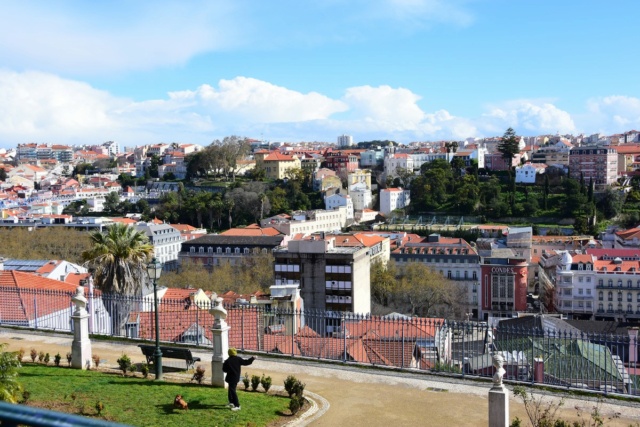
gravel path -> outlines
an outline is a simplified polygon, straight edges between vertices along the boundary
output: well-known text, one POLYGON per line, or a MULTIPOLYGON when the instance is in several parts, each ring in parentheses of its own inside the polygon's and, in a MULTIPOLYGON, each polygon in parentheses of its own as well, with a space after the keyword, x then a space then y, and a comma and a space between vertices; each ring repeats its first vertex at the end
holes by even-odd
MULTIPOLYGON (((312 409, 290 424, 290 427, 311 426, 364 426, 368 427, 411 426, 486 426, 488 417, 487 396, 491 381, 476 381, 407 372, 391 371, 338 364, 320 363, 316 361, 294 360, 259 355, 255 363, 244 370, 251 374, 267 374, 273 378, 274 387, 282 383, 287 375, 294 375, 306 384, 305 393, 312 402, 312 409)), ((601 402, 595 397, 583 397, 534 391, 534 395, 548 401, 556 402, 565 397, 564 405, 560 412, 563 418, 577 420, 577 407, 583 414, 584 420, 596 405, 605 418, 605 425, 617 427, 640 426, 640 403, 607 399, 601 402)), ((37 333, 0 328, 0 342, 7 342, 11 350, 36 348, 40 350, 64 354, 70 350, 72 337, 67 335, 37 333)), ((116 365, 116 359, 123 353, 128 354, 134 362, 143 362, 144 358, 136 345, 93 340, 93 354, 99 354, 105 366, 116 365)), ((523 420, 527 419, 523 405, 512 396, 510 402, 512 420, 516 415, 523 420)), ((201 364, 210 369, 211 352, 196 350, 194 354, 202 359, 201 364)), ((168 360, 164 363, 178 366, 181 362, 168 360)))

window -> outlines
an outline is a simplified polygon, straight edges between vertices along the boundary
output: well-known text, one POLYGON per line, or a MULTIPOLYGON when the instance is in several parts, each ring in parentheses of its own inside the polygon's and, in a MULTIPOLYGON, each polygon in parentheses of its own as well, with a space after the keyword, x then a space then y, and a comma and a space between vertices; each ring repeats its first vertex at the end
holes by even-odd
POLYGON ((213 253, 213 247, 209 247, 207 250, 208 253, 211 254, 213 253))
POLYGON ((627 282, 627 287, 631 288, 632 286, 632 282, 633 281, 629 280, 627 282))
POLYGON ((608 286, 611 287, 613 286, 613 280, 610 279, 608 282, 608 286))
POLYGON ((622 292, 619 291, 617 294, 617 299, 618 301, 622 301, 622 292))
POLYGON ((611 303, 608 304, 608 309, 606 309, 610 312, 613 312, 613 304, 611 303))
POLYGON ((591 283, 591 278, 589 275, 587 278, 586 276, 586 281, 587 283, 591 283))
POLYGON ((599 279, 598 284, 599 286, 603 286, 603 279, 599 279))
POLYGON ((601 302, 603 299, 603 292, 601 291, 600 290, 598 294, 598 298, 601 302))
POLYGON ((598 310, 601 311, 605 310, 604 309, 603 305, 601 302, 598 306, 598 310))
POLYGON ((633 293, 629 292, 627 294, 627 301, 630 302, 632 301, 632 294, 633 293))
POLYGON ((586 303, 586 307, 587 309, 591 309, 592 308, 592 304, 591 301, 587 301, 586 303))
POLYGON ((631 312, 633 311, 632 308, 632 304, 628 304, 627 307, 627 312, 631 312))
POLYGON ((240 248, 235 248, 234 251, 235 254, 240 254, 240 248))
POLYGON ((244 248, 244 254, 249 254, 250 252, 251 251, 247 248, 244 248))
POLYGON ((590 295, 589 296, 591 295, 591 290, 592 289, 588 288, 586 290, 586 295, 590 295))
POLYGON ((608 301, 613 301, 613 295, 611 291, 609 291, 608 294, 608 301))
POLYGON ((477 280, 477 275, 476 271, 473 271, 472 274, 472 278, 473 280, 477 280))
POLYGON ((204 247, 199 247, 199 253, 202 254, 204 253, 204 247))
POLYGON ((579 288, 578 290, 578 294, 581 295, 583 295, 583 288, 579 288))
POLYGON ((216 253, 220 254, 222 253, 222 249, 221 247, 217 247, 216 249, 216 253))
POLYGON ((189 252, 191 253, 195 253, 195 247, 190 247, 190 248, 189 252))
POLYGON ((231 252, 231 248, 227 247, 225 250, 226 255, 227 254, 230 254, 231 252))
POLYGON ((584 280, 582 276, 578 276, 580 277, 578 279, 579 283, 583 283, 583 279, 584 280))

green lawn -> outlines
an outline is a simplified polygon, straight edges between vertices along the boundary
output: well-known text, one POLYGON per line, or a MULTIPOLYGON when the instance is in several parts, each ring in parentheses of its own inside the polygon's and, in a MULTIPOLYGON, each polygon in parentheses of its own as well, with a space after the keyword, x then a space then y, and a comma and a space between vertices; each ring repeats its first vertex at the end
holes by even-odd
POLYGON ((20 380, 24 387, 30 394, 27 405, 80 415, 94 417, 135 426, 264 426, 290 413, 288 409, 289 398, 271 393, 266 394, 260 386, 260 392, 245 392, 242 383, 239 384, 239 398, 243 410, 235 412, 226 407, 227 401, 227 390, 189 383, 156 382, 138 377, 125 377, 115 374, 33 364, 25 364, 20 370, 20 380), (173 399, 180 393, 190 406, 188 411, 173 409, 173 399), (97 412, 96 404, 99 400, 105 406, 100 416, 97 412))

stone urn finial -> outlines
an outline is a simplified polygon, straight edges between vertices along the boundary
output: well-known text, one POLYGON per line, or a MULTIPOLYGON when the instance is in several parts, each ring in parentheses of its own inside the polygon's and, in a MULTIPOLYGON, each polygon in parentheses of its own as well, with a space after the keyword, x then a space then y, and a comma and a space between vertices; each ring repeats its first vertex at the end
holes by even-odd
POLYGON ((72 302, 75 304, 76 308, 73 315, 81 315, 87 313, 86 308, 87 304, 87 300, 84 295, 84 289, 82 286, 78 286, 76 290, 76 294, 72 298, 72 302))
POLYGON ((493 382, 495 387, 501 387, 503 383, 503 377, 506 372, 504 368, 503 369, 504 360, 503 356, 499 353, 495 353, 493 356, 493 365, 495 369, 495 372, 493 376, 493 382))
POLYGON ((224 298, 219 297, 214 293, 211 298, 212 308, 209 310, 210 314, 214 316, 214 323, 213 327, 217 329, 221 328, 227 325, 225 321, 227 316, 227 312, 224 308, 222 303, 224 298))

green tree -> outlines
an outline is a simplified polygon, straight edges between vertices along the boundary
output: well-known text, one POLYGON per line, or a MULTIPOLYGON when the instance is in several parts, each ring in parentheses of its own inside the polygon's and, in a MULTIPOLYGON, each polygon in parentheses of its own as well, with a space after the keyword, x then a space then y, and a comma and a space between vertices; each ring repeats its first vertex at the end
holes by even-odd
POLYGON ((112 214, 117 212, 117 209, 120 202, 120 197, 117 192, 109 192, 105 197, 105 201, 103 207, 105 212, 112 213, 112 214))
POLYGON ((16 353, 5 351, 6 344, 1 342, 0 347, 0 401, 11 403, 17 403, 21 397, 23 388, 18 379, 18 372, 21 365, 16 353))
POLYGON ((392 296, 396 287, 397 282, 396 277, 397 272, 395 262, 392 260, 388 261, 387 266, 379 260, 370 264, 371 293, 372 301, 388 308, 392 296))
POLYGON ((609 219, 613 218, 619 214, 622 210, 624 202, 624 197, 621 191, 608 187, 600 199, 597 203, 597 208, 604 214, 605 218, 609 219))
MULTIPOLYGON (((85 263, 92 269, 96 287, 105 293, 129 296, 136 296, 141 295, 143 285, 148 279, 146 271, 146 266, 153 253, 153 247, 144 233, 124 224, 117 223, 108 227, 105 233, 96 230, 89 235, 93 246, 82 254, 85 263)), ((106 304, 107 310, 111 316, 114 332, 120 331, 129 314, 130 308, 130 303, 122 299, 114 299, 112 304, 106 304)))
POLYGON ((517 153, 519 153, 519 143, 518 139, 514 130, 510 126, 506 131, 503 136, 501 141, 498 144, 497 149, 502 155, 510 169, 511 169, 512 160, 517 153))

